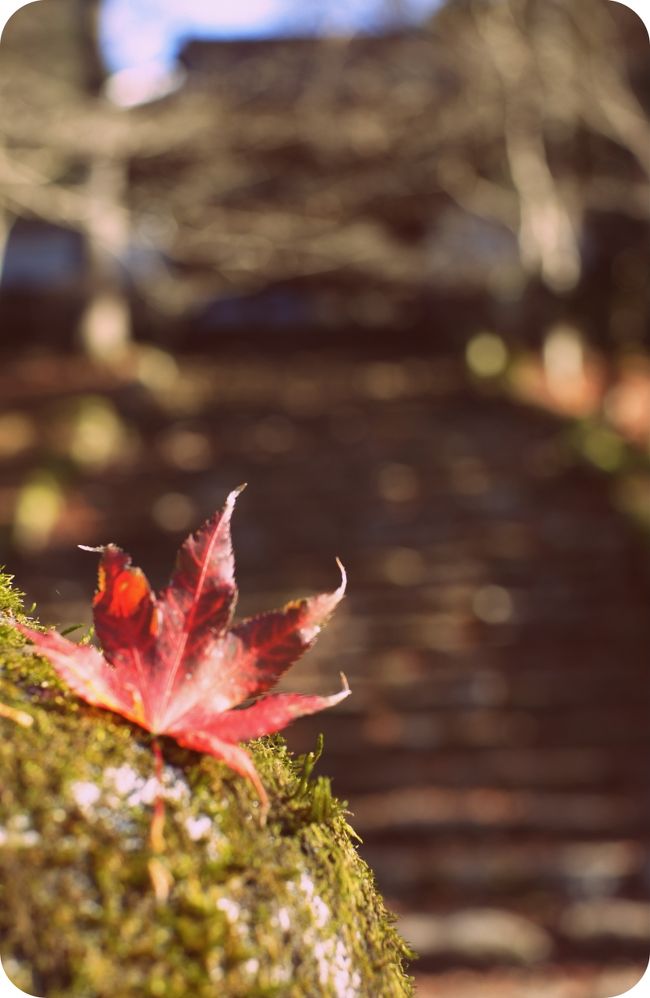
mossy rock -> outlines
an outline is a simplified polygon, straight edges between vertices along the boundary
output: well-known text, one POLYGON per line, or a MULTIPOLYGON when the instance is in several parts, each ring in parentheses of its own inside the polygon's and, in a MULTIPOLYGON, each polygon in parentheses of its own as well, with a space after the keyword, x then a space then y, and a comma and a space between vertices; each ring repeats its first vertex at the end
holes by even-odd
MULTIPOLYGON (((414 994, 402 964, 409 955, 356 848, 343 805, 332 797, 327 779, 311 777, 315 754, 293 759, 280 736, 257 740, 250 747, 272 802, 268 823, 261 828, 254 791, 218 761, 183 749, 163 738, 164 851, 154 854, 150 845, 152 806, 157 786, 150 735, 109 712, 89 708, 65 690, 48 663, 31 655, 5 615, 0 630, 0 704, 29 715, 32 723, 22 724, 10 716, 0 716, 0 951, 6 972, 22 990, 48 998, 143 998, 204 998, 406 996, 414 994)), ((20 614, 19 597, 0 576, 0 613, 20 614)))

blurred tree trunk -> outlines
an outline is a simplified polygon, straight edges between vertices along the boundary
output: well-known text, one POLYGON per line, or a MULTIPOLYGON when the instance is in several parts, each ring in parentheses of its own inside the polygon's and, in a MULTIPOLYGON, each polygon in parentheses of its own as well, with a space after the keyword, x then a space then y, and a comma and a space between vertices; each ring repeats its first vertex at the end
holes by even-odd
MULTIPOLYGON (((109 361, 121 359, 131 337, 131 314, 122 276, 122 262, 128 249, 129 237, 128 217, 125 207, 127 196, 127 164, 123 156, 116 155, 109 143, 100 143, 88 162, 84 193, 87 209, 84 230, 88 253, 87 300, 80 321, 79 334, 83 348, 98 360, 109 361)), ((99 0, 76 0, 80 79, 82 88, 89 97, 102 101, 102 90, 107 74, 100 50, 98 34, 100 6, 99 0)))
MULTIPOLYGON (((581 221, 572 218, 568 201, 549 164, 546 129, 548 112, 534 82, 544 83, 543 73, 538 76, 539 48, 558 39, 551 33, 558 27, 549 17, 540 19, 534 37, 526 33, 524 14, 535 7, 529 0, 517 3, 512 1, 488 8, 473 2, 473 13, 484 49, 501 84, 500 107, 505 156, 519 208, 518 242, 523 265, 530 274, 538 273, 547 286, 558 292, 569 290, 577 285, 582 270, 577 230, 581 221)), ((569 32, 565 30, 563 57, 575 57, 569 32)), ((556 62, 562 57, 557 52, 556 62)))
POLYGON ((99 97, 107 75, 107 71, 101 53, 99 42, 99 21, 101 5, 100 0, 75 0, 75 24, 77 31, 79 58, 78 70, 81 84, 86 93, 94 97, 99 97))
POLYGON ((2 285, 4 273, 4 269, 9 236, 12 223, 9 213, 0 202, 0 286, 2 285))
POLYGON ((131 337, 131 314, 122 276, 121 262, 128 248, 129 232, 128 216, 124 208, 126 197, 126 163, 100 150, 88 164, 85 194, 87 209, 85 232, 88 256, 87 283, 87 300, 80 322, 80 339, 85 350, 100 361, 120 360, 131 337))

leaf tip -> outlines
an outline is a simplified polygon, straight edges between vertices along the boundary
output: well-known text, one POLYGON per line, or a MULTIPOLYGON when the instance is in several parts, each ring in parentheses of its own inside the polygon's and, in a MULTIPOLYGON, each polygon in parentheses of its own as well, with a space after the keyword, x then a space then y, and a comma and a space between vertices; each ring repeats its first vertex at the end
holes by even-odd
POLYGON ((334 706, 344 700, 352 693, 345 673, 340 672, 340 676, 342 688, 339 692, 324 699, 324 705, 328 707, 334 706))
POLYGON ((222 512, 215 514, 217 517, 222 516, 225 522, 229 522, 233 512, 236 501, 239 496, 247 486, 247 483, 242 483, 234 489, 229 492, 222 512))
POLYGON ((239 485, 228 494, 226 502, 228 506, 232 506, 241 493, 247 488, 247 483, 245 482, 239 485))
POLYGON ((338 567, 341 574, 341 581, 335 593, 340 599, 344 594, 346 589, 347 583, 347 574, 345 569, 340 559, 336 556, 336 563, 338 567))

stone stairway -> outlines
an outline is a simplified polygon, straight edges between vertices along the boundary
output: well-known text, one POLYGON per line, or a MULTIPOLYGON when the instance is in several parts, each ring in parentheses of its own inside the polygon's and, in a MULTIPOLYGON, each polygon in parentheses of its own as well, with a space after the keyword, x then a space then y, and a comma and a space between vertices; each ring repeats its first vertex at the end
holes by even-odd
MULTIPOLYGON (((281 358, 186 360, 180 366, 177 408, 172 387, 163 405, 139 389, 100 386, 140 442, 139 459, 110 471, 79 473, 76 498, 99 512, 85 544, 115 539, 162 583, 182 528, 163 532, 150 513, 161 494, 183 495, 199 522, 238 481, 249 481, 233 523, 244 614, 336 583, 335 554, 350 572, 349 596, 311 654, 287 678, 283 688, 325 693, 338 687, 337 671, 345 671, 355 694, 333 712, 297 723, 287 736, 297 752, 312 748, 318 731, 326 733, 320 772, 333 775, 335 792, 349 801, 361 848, 420 958, 415 966, 420 996, 551 998, 603 998, 626 990, 642 975, 650 950, 650 776, 650 578, 647 542, 614 507, 608 477, 578 464, 566 442, 565 423, 469 385, 453 361, 417 357, 399 361, 350 360, 323 353, 281 358), (169 443, 175 432, 203 442, 207 460, 191 462, 169 443)), ((92 567, 56 537, 46 557, 10 551, 6 558, 44 619, 64 623, 55 588, 74 593, 66 614, 84 613, 78 595, 81 564, 92 588, 92 567)), ((42 419, 48 408, 4 372, 15 406, 42 419)), ((0 468, 0 486, 7 495, 18 481, 18 462, 0 468)))

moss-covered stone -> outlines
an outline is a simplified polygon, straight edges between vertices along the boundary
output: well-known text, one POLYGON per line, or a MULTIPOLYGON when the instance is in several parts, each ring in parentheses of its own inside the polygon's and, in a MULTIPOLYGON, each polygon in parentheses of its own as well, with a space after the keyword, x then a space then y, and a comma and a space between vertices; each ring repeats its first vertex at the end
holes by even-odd
MULTIPOLYGON (((0 629, 0 702, 11 709, 0 716, 0 949, 5 968, 18 987, 46 998, 78 998, 162 996, 166 998, 333 996, 408 996, 413 989, 401 966, 408 954, 374 886, 371 873, 357 853, 342 804, 332 797, 327 779, 311 777, 316 754, 294 759, 279 736, 259 740, 250 746, 272 802, 268 824, 260 828, 255 794, 247 783, 217 761, 182 749, 163 738, 164 851, 154 856, 149 843, 152 807, 157 791, 150 735, 112 714, 87 707, 65 690, 48 664, 32 656, 5 616, 0 629)), ((7 577, 0 576, 0 614, 20 614, 20 602, 7 577)))

